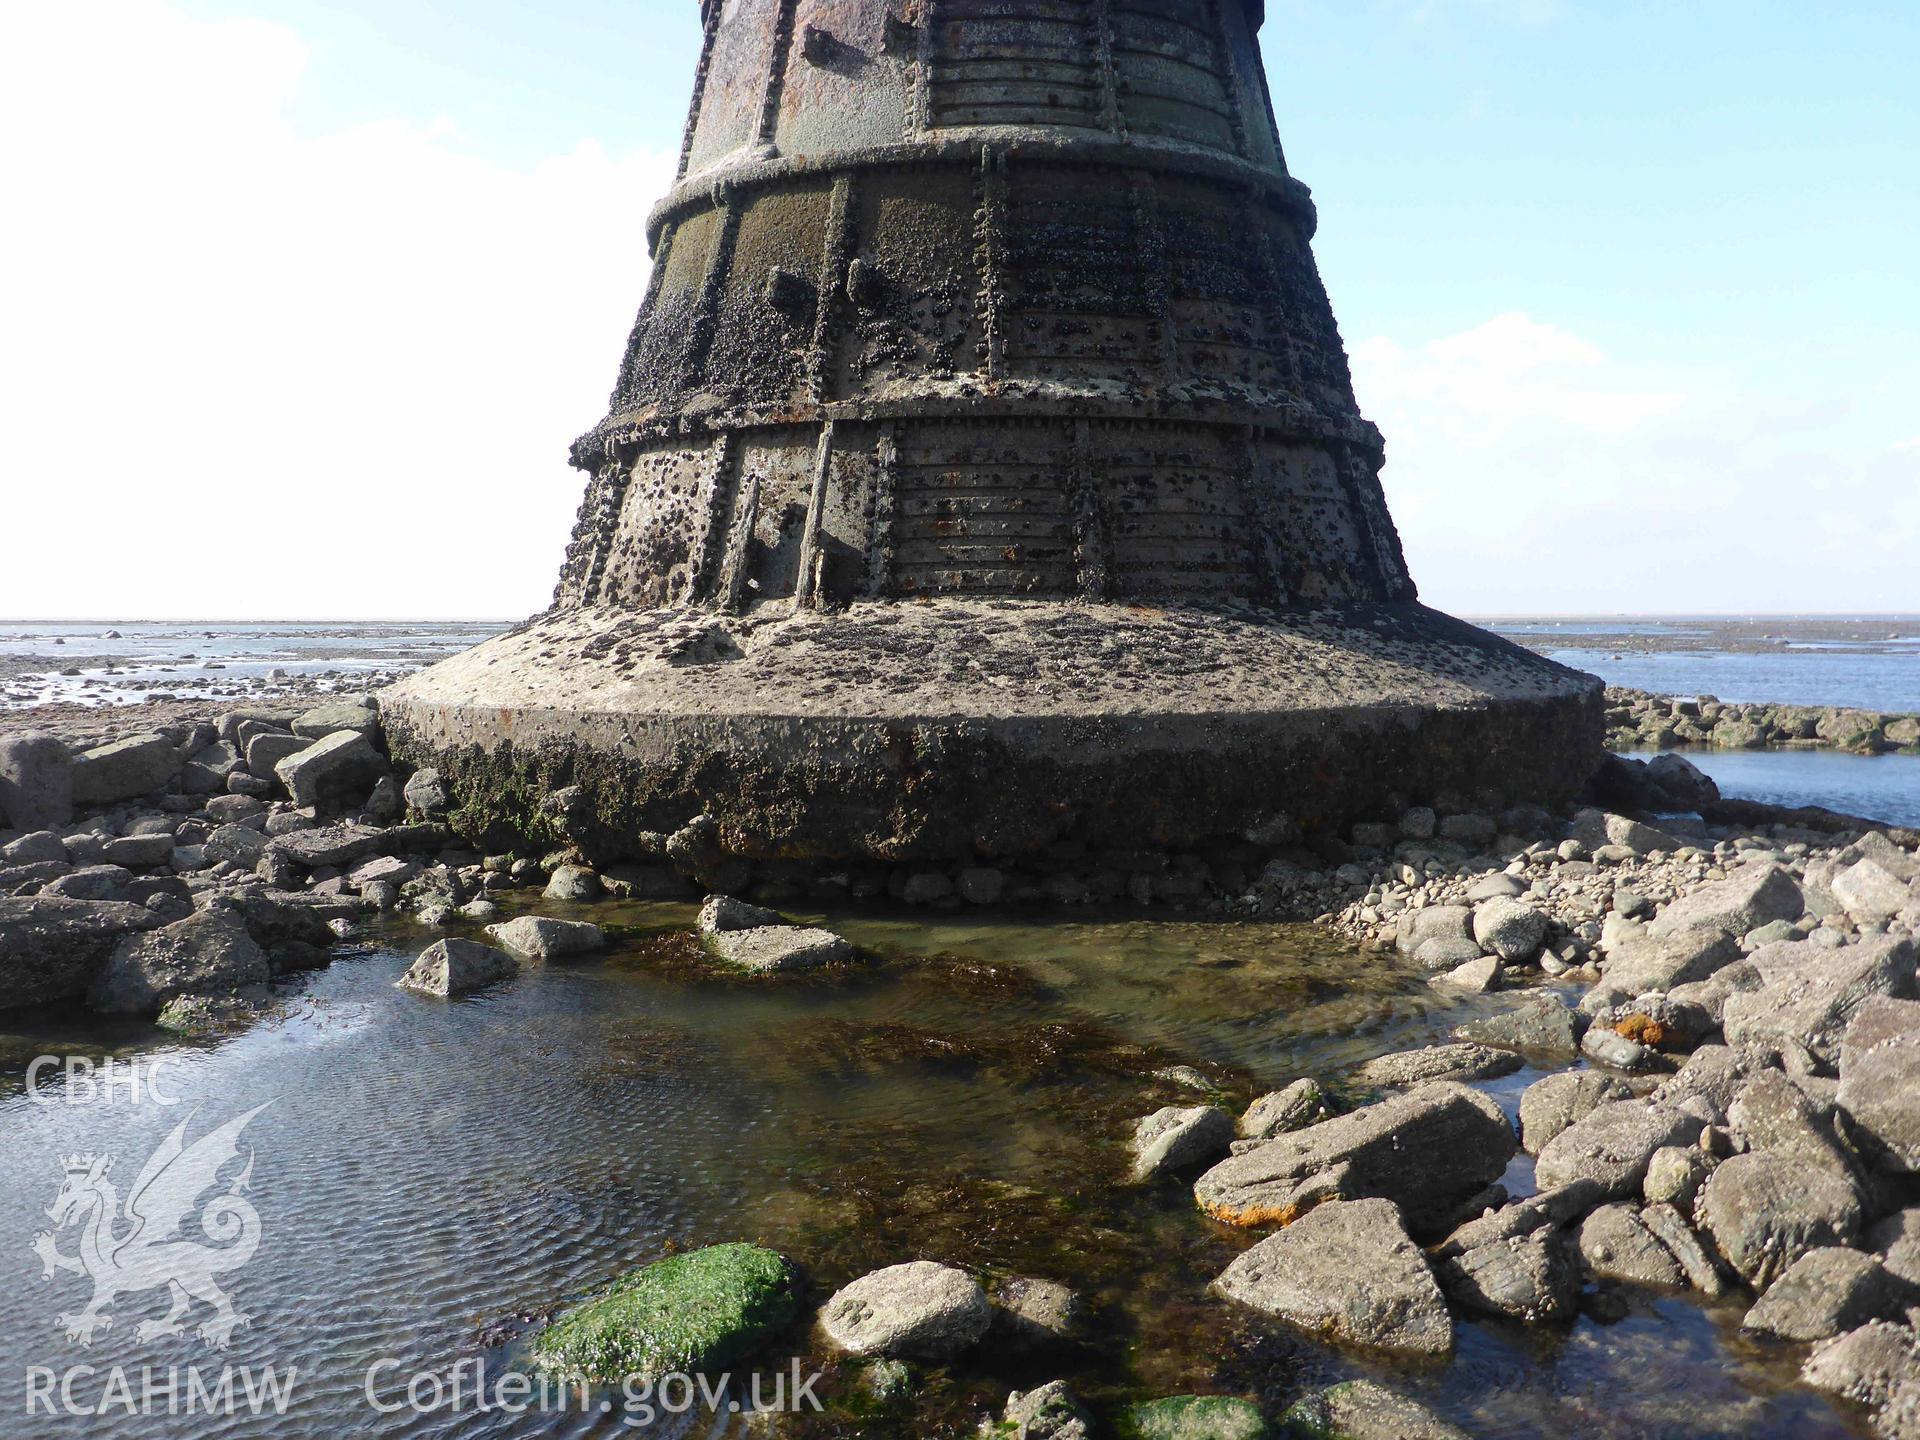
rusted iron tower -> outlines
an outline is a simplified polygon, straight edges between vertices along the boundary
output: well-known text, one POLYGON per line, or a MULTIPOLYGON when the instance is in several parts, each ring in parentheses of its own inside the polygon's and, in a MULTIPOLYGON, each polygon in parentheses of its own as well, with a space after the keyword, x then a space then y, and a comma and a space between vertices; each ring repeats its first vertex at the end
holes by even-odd
POLYGON ((477 816, 512 831, 539 827, 526 797, 555 784, 585 787, 598 848, 630 851, 704 813, 726 851, 749 857, 1024 855, 1076 844, 1186 846, 1255 829, 1276 814, 1343 819, 1398 797, 1537 798, 1569 794, 1598 756, 1595 684, 1419 606, 1381 489, 1382 437, 1358 412, 1336 326, 1310 251, 1316 216, 1307 188, 1287 174, 1256 40, 1261 0, 710 0, 676 183, 648 221, 653 270, 605 418, 573 446, 590 480, 551 610, 520 630, 405 683, 386 708, 403 748, 440 761, 477 816))

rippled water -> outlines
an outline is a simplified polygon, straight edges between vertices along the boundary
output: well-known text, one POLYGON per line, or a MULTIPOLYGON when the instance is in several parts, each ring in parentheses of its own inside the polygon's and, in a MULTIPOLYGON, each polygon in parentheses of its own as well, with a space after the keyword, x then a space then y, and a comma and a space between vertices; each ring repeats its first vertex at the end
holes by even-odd
POLYGON ((1691 695, 1709 694, 1727 702, 1854 707, 1893 713, 1920 713, 1920 646, 1909 645, 1874 652, 1842 648, 1793 648, 1761 653, 1698 651, 1614 652, 1590 648, 1547 648, 1543 652, 1556 661, 1600 676, 1607 684, 1666 694, 1691 695))
MULTIPOLYGON (((1898 825, 1920 828, 1920 757, 1905 755, 1862 756, 1830 751, 1719 751, 1687 749, 1684 757, 1712 777, 1725 796, 1790 807, 1817 806, 1898 825)), ((1646 759, 1658 752, 1634 752, 1634 758, 1646 759)))
MULTIPOLYGON (((864 1269, 921 1256, 1069 1281, 1089 1297, 1096 1336, 1085 1349, 1036 1371, 986 1348, 948 1374, 926 1377, 922 1407, 908 1417, 853 1419, 842 1405, 792 1434, 961 1436, 1005 1390, 1065 1374, 1098 1406, 1193 1389, 1258 1395, 1271 1405, 1365 1367, 1207 1298, 1204 1286, 1252 1237, 1207 1222, 1178 1187, 1138 1190, 1121 1185, 1122 1138, 1133 1116, 1189 1096, 1151 1073, 1172 1062, 1200 1066, 1236 1105, 1278 1082, 1433 1038, 1499 999, 1445 999, 1389 957, 1359 954, 1306 927, 833 915, 832 924, 885 959, 829 976, 752 981, 714 975, 684 935, 685 908, 638 906, 594 912, 636 927, 607 960, 537 969, 475 997, 440 1004, 392 988, 419 936, 318 973, 279 1019, 219 1044, 177 1045, 143 1030, 92 1031, 52 1023, 1 1039, 0 1156, 0 1415, 21 1416, 27 1366, 218 1364, 192 1337, 139 1343, 133 1324, 165 1308, 159 1295, 123 1298, 114 1328, 86 1353, 55 1331, 54 1316, 85 1298, 78 1276, 43 1280, 29 1246, 71 1151, 113 1153, 122 1184, 192 1104, 197 1129, 271 1100, 247 1132, 264 1243, 230 1288, 251 1322, 220 1361, 299 1367, 295 1404, 283 1417, 35 1420, 36 1432, 116 1436, 558 1435, 627 1433, 589 1397, 587 1414, 372 1416, 362 1393, 369 1364, 389 1356, 403 1374, 481 1357, 493 1371, 525 1364, 524 1339, 541 1315, 674 1246, 747 1238, 777 1246, 806 1267, 817 1298, 864 1269), (106 1051, 168 1060, 182 1107, 36 1103, 21 1092, 26 1056, 106 1051)), ((1785 1385, 1793 1368, 1728 1340, 1736 1316, 1648 1297, 1622 1321, 1547 1335, 1469 1323, 1451 1365, 1392 1373, 1481 1436, 1833 1436, 1857 1433, 1823 1401, 1785 1385)), ((830 1365, 824 1391, 845 1400, 852 1377, 830 1365)), ((1527 1075, 1494 1086, 1510 1109, 1527 1075)), ((766 1364, 807 1345, 799 1331, 766 1364)))

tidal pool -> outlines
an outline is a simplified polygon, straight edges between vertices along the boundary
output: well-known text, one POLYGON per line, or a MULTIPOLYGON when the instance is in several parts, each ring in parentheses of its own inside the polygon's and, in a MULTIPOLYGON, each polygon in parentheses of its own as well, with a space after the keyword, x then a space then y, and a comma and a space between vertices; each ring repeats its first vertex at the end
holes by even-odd
MULTIPOLYGON (((1865 1432, 1818 1396, 1792 1387, 1798 1357, 1746 1347, 1735 1335, 1739 1314, 1664 1296, 1634 1296, 1621 1318, 1548 1333, 1468 1322, 1452 1362, 1425 1370, 1376 1368, 1210 1299, 1206 1285, 1254 1236, 1207 1221, 1180 1185, 1135 1190, 1123 1184, 1124 1137, 1134 1116, 1193 1095, 1153 1072, 1175 1063, 1200 1068, 1236 1108, 1263 1089, 1430 1040, 1501 1000, 1444 998, 1391 957, 1360 953, 1307 926, 835 913, 821 918, 880 958, 833 974, 753 981, 714 973, 686 933, 691 907, 636 904, 572 912, 629 928, 606 958, 533 969, 476 997, 437 1003, 393 989, 423 933, 398 927, 304 983, 274 1019, 224 1041, 183 1044, 141 1027, 106 1029, 12 1015, 0 1051, 0 1433, 24 1417, 32 1371, 96 1367, 71 1397, 104 1415, 33 1417, 31 1434, 284 1437, 646 1434, 961 1437, 1008 1391, 1063 1376, 1099 1411, 1158 1394, 1215 1391, 1255 1396, 1276 1415, 1301 1391, 1369 1372, 1423 1397, 1478 1437, 1839 1436, 1865 1432), (525 1343, 552 1310, 675 1248, 741 1238, 777 1247, 805 1267, 816 1300, 864 1270, 917 1257, 1070 1282, 1088 1298, 1087 1343, 1044 1360, 1010 1359, 991 1342, 950 1370, 920 1371, 914 1401, 890 1408, 866 1402, 854 1367, 813 1355, 801 1330, 758 1368, 820 1370, 824 1413, 772 1422, 723 1414, 640 1425, 619 1392, 593 1392, 564 1412, 375 1411, 367 1396, 396 1405, 415 1372, 532 1370, 525 1343), (143 1341, 136 1327, 167 1309, 161 1291, 119 1297, 111 1329, 82 1350, 55 1323, 86 1300, 87 1281, 65 1270, 46 1280, 32 1246, 74 1153, 110 1154, 123 1198, 144 1161, 191 1110, 190 1137, 269 1101, 243 1133, 262 1238, 253 1259, 221 1279, 248 1322, 219 1353, 189 1333, 143 1341), (102 1386, 122 1366, 138 1405, 142 1373, 270 1366, 298 1372, 285 1413, 126 1415, 102 1386), (163 1092, 181 1104, 29 1097, 26 1066, 40 1053, 162 1062, 163 1092)), ((1489 1087, 1511 1110, 1527 1074, 1489 1087)))

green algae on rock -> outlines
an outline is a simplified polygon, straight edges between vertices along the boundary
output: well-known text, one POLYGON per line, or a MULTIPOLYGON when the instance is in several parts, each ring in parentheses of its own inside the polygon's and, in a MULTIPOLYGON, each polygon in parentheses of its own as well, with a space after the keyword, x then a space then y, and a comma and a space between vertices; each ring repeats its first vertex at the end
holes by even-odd
POLYGON ((1284 1433, 1296 1440, 1470 1440, 1466 1433, 1433 1415, 1427 1408, 1372 1381, 1355 1380, 1330 1387, 1295 1404, 1283 1416, 1284 1433))
POLYGON ((1271 1433, 1258 1407, 1246 1400, 1232 1397, 1190 1395, 1164 1398, 1133 1406, 1121 1421, 1120 1432, 1128 1440, 1260 1440, 1271 1433))
POLYGON ((794 1320, 798 1307, 793 1266, 778 1253, 751 1244, 729 1243, 670 1257, 623 1276, 604 1292, 558 1318, 535 1340, 535 1353, 544 1364, 605 1382, 632 1376, 652 1380, 666 1374, 726 1365, 754 1351, 794 1320))

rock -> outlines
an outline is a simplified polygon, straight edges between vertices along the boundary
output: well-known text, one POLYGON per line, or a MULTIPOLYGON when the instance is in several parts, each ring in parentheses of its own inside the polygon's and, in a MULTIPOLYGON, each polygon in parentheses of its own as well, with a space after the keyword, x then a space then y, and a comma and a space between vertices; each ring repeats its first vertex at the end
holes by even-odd
POLYGON ((1707 1179, 1695 1205, 1700 1224, 1726 1262, 1755 1289, 1764 1292, 1801 1254, 1825 1246, 1850 1246, 1859 1235, 1862 1219, 1861 1200, 1853 1184, 1843 1175, 1810 1164, 1790 1152, 1770 1151, 1735 1155, 1721 1162, 1707 1179))
POLYGON ((1612 950, 1603 972, 1608 985, 1631 996, 1657 991, 1664 993, 1684 984, 1703 981, 1742 958, 1737 938, 1718 927, 1695 927, 1674 931, 1658 938, 1647 932, 1624 940, 1612 950))
POLYGON ((853 1355, 884 1354, 902 1358, 941 1360, 969 1348, 985 1334, 993 1314, 981 1286, 963 1270, 923 1260, 890 1266, 862 1277, 835 1293, 820 1312, 821 1327, 834 1347, 853 1355))
POLYGON ((79 998, 86 991, 122 938, 130 933, 158 929, 166 918, 142 905, 41 896, 0 898, 0 1009, 79 998))
POLYGON ((333 702, 319 705, 302 713, 291 722, 291 729, 296 736, 312 739, 319 739, 343 731, 353 731, 373 742, 380 737, 381 729, 377 711, 349 702, 333 702))
POLYGON ((1886 1403, 1896 1387, 1920 1380, 1920 1339, 1910 1327, 1875 1320, 1818 1346, 1802 1367, 1801 1378, 1807 1385, 1869 1407, 1886 1403))
POLYGON ((1620 815, 1589 809, 1575 814, 1569 833, 1591 853, 1609 846, 1618 846, 1631 851, 1634 856, 1643 857, 1658 851, 1672 853, 1683 847, 1681 842, 1670 834, 1620 815))
POLYGON ((1340 1383, 1296 1402, 1285 1414, 1282 1422, 1285 1433, 1301 1440, 1470 1440, 1469 1435, 1414 1401, 1372 1381, 1361 1379, 1340 1383))
POLYGON ((1643 1198, 1650 1204, 1668 1204, 1684 1216, 1691 1216, 1699 1190, 1712 1166, 1712 1160, 1697 1146, 1667 1146, 1656 1150, 1650 1158, 1642 1189, 1643 1198))
POLYGON ((1481 950, 1472 933, 1473 910, 1466 906, 1430 906, 1403 913, 1397 932, 1397 948, 1415 962, 1429 969, 1448 969, 1480 956, 1481 950))
POLYGON ((1613 1203, 1598 1208, 1582 1222, 1577 1233, 1577 1249, 1588 1271, 1597 1278, 1648 1286, 1684 1287, 1687 1281, 1680 1264, 1644 1221, 1639 1211, 1629 1204, 1613 1203))
POLYGON ((703 904, 697 919, 697 929, 704 937, 720 933, 780 925, 784 923, 782 915, 772 909, 750 904, 730 896, 712 895, 703 904))
POLYGON ((598 898, 603 890, 599 878, 591 869, 577 865, 563 864, 554 869, 544 890, 544 898, 559 901, 590 901, 598 898))
POLYGON ((129 835, 107 841, 103 848, 102 857, 106 863, 134 870, 142 870, 163 867, 169 863, 174 849, 174 840, 171 833, 129 835))
POLYGON ((75 806, 99 808, 163 791, 179 777, 184 764, 181 754, 163 734, 147 733, 87 749, 74 758, 71 765, 71 799, 75 806))
POLYGON ((607 1291, 567 1311, 536 1338, 533 1351, 544 1365, 611 1385, 632 1377, 652 1383, 666 1375, 716 1372, 752 1355, 786 1329, 798 1312, 798 1279, 790 1263, 775 1252, 747 1244, 722 1244, 671 1256, 618 1279, 607 1291))
POLYGON ((405 810, 400 785, 393 774, 388 773, 381 776, 375 783, 364 804, 363 817, 374 823, 383 825, 390 824, 401 817, 405 810))
POLYGON ((1015 1349, 1035 1349, 1069 1342, 1077 1336, 1082 1308, 1079 1295, 1068 1286, 1053 1281, 1030 1277, 1012 1277, 1001 1282, 994 1291, 995 1333, 1015 1349))
POLYGON ((1476 903, 1497 898, 1517 898, 1527 893, 1528 887, 1519 877, 1505 872, 1497 872, 1488 875, 1473 884, 1467 891, 1467 900, 1476 903))
POLYGON ((1352 1078, 1359 1085, 1380 1088, 1413 1085, 1436 1080, 1474 1080, 1492 1078, 1512 1073, 1522 1067, 1522 1057, 1510 1051, 1464 1042, 1382 1055, 1353 1069, 1352 1078))
POLYGON ((417 770, 407 780, 402 792, 405 803, 410 810, 433 819, 443 818, 451 808, 451 797, 440 771, 432 767, 424 767, 417 770))
POLYGON ((900 898, 905 903, 913 905, 929 904, 946 898, 953 893, 953 883, 946 874, 937 871, 916 872, 907 878, 900 892, 900 898))
POLYGON ((1522 1094, 1519 1109, 1522 1146, 1528 1154, 1537 1155, 1556 1136, 1603 1104, 1628 1098, 1629 1092, 1625 1084, 1614 1077, 1590 1070, 1574 1070, 1546 1076, 1530 1085, 1522 1094))
POLYGON ((1270 1433, 1258 1406, 1236 1397, 1186 1395, 1161 1398, 1132 1406, 1121 1420, 1120 1433, 1127 1440, 1262 1440, 1270 1433))
POLYGON ((258 991, 242 995, 179 995, 167 1000, 153 1021, 158 1028, 182 1035, 197 1036, 217 1035, 251 1022, 266 1008, 258 991))
POLYGON ((356 866, 347 877, 350 887, 364 892, 367 887, 380 883, 403 885, 416 878, 421 873, 419 864, 392 856, 380 856, 368 860, 356 866))
POLYGON ((99 864, 77 868, 46 883, 40 893, 44 896, 96 901, 122 899, 133 877, 130 871, 119 865, 99 864))
POLYGON ((1240 1119, 1239 1130, 1245 1138, 1258 1140, 1296 1131, 1317 1123, 1330 1115, 1331 1107, 1323 1090, 1312 1077, 1301 1077, 1281 1089, 1255 1099, 1240 1119))
POLYGON ((1517 1146, 1511 1125, 1492 1099, 1458 1083, 1435 1082, 1292 1133, 1246 1148, 1204 1173, 1194 1187, 1199 1206, 1218 1219, 1237 1226, 1292 1222, 1324 1200, 1382 1198, 1396 1202, 1415 1230, 1439 1229, 1462 1203, 1483 1191, 1502 1175, 1517 1146))
POLYGON ((1844 1031, 1839 1059, 1840 1082, 1836 1101, 1851 1119, 1863 1146, 1883 1169, 1897 1173, 1920 1172, 1920 1002, 1877 997, 1864 1002, 1844 1031))
POLYGON ((1478 1313, 1527 1323, 1556 1323, 1571 1319, 1577 1307, 1580 1280, 1555 1230, 1543 1229, 1528 1235, 1497 1241, 1442 1259, 1436 1267, 1441 1288, 1454 1304, 1478 1313))
POLYGON ((1429 983, 1437 987, 1454 989, 1469 993, 1486 993, 1499 988, 1502 976, 1501 960, 1493 956, 1484 956, 1432 977, 1429 983))
POLYGON ((182 790, 189 795, 210 795, 224 793, 228 777, 242 769, 243 761, 238 747, 222 739, 195 751, 181 771, 182 790))
POLYGON ((1327 1202, 1254 1246, 1232 1262, 1213 1285, 1220 1295, 1303 1330, 1368 1348, 1405 1353, 1439 1355, 1452 1350, 1453 1322, 1426 1258, 1408 1236, 1397 1207, 1384 1198, 1327 1202))
POLYGON ((306 738, 284 733, 264 732, 251 736, 246 745, 246 765, 249 772, 260 779, 279 783, 278 766, 283 762, 307 749, 313 742, 306 738))
POLYGON ((104 1013, 153 1015, 174 996, 230 994, 269 983, 272 971, 266 955, 237 920, 220 913, 201 913, 141 935, 126 937, 116 947, 90 985, 87 998, 91 1008, 104 1013))
POLYGON ((1742 1322, 1742 1329, 1802 1343, 1823 1340, 1877 1320, 1897 1318, 1914 1296, 1911 1288, 1888 1273, 1877 1258, 1848 1248, 1826 1247, 1810 1250, 1797 1259, 1750 1309, 1742 1322))
POLYGON ((1493 899, 1480 902, 1473 913, 1473 938, 1481 949, 1514 964, 1524 964, 1536 956, 1548 938, 1548 918, 1521 900, 1493 899))
POLYGON ((689 887, 687 879, 666 865, 625 862, 609 866, 599 872, 603 891, 616 898, 634 900, 681 899, 686 897, 689 887))
POLYGON ((6 827, 27 831, 68 826, 73 818, 73 787, 72 762, 67 746, 56 736, 42 731, 24 730, 0 737, 0 820, 6 827))
POLYGON ((387 831, 345 822, 319 827, 292 830, 273 838, 272 849, 293 863, 307 870, 346 866, 390 848, 393 842, 387 831))
POLYGON ((1513 1010, 1460 1025, 1453 1032, 1462 1040, 1544 1057, 1571 1059, 1577 1052, 1578 1041, 1584 1025, 1584 1017, 1578 1016, 1557 993, 1545 993, 1531 998, 1513 1010))
POLYGON ((203 808, 210 819, 217 824, 246 824, 255 829, 261 829, 268 808, 257 798, 238 794, 216 795, 207 800, 203 808))
POLYGON ((1092 1434, 1091 1423, 1067 1384, 1057 1380, 1027 1392, 1014 1392, 1009 1396, 1000 1425, 991 1433, 1012 1440, 1088 1440, 1092 1434))
POLYGON ((1720 1268, 1685 1217, 1670 1204, 1653 1204, 1641 1211, 1641 1219, 1678 1262, 1690 1286, 1710 1297, 1721 1295, 1726 1291, 1720 1268))
POLYGON ((1660 1062, 1660 1056, 1646 1047, 1610 1029, 1595 1025, 1588 1029, 1582 1039, 1581 1053, 1594 1063, 1628 1071, 1656 1067, 1660 1062))
POLYGON ((1677 810, 1698 810, 1700 806, 1717 801, 1721 797, 1716 783, 1684 756, 1669 752, 1655 757, 1647 763, 1647 778, 1661 793, 1657 808, 1677 810))
POLYGON ((717 932, 707 937, 707 947, 717 958, 738 968, 759 973, 805 969, 854 958, 854 946, 831 931, 787 925, 764 925, 755 928, 717 932))
POLYGON ((605 936, 600 927, 586 922, 563 920, 541 916, 523 915, 509 921, 486 926, 487 932, 503 946, 516 954, 537 960, 556 959, 605 949, 605 936))
POLYGON ((386 760, 360 731, 338 730, 277 763, 275 773, 298 807, 359 800, 386 771, 386 760))
POLYGON ((241 824, 227 824, 219 827, 208 836, 203 846, 205 857, 211 862, 225 861, 249 869, 256 868, 267 851, 268 842, 260 832, 241 824))
POLYGON ((1005 876, 1001 870, 985 867, 968 867, 959 871, 956 880, 956 889, 963 900, 973 905, 990 906, 998 903, 1005 889, 1005 876))
POLYGON ((1842 1037, 1851 1019, 1868 1001, 1880 996, 1911 1000, 1915 994, 1915 960, 1910 941, 1883 938, 1830 952, 1755 992, 1730 996, 1723 1010, 1723 1029, 1730 1044, 1791 1042, 1803 1045, 1828 1064, 1837 1061, 1842 1037))
POLYGON ((514 974, 518 967, 512 956, 504 951, 473 941, 450 937, 430 944, 416 959, 396 984, 400 987, 424 994, 445 997, 467 993, 514 974))
POLYGON ((1439 821, 1437 828, 1439 837, 1471 848, 1489 843, 1496 837, 1498 826, 1490 816, 1471 813, 1448 815, 1439 821))
MULTIPOLYGON (((68 848, 60 836, 51 829, 24 834, 0 848, 0 859, 10 865, 19 865, 52 862, 66 863, 70 859, 68 848)), ((95 863, 104 858, 104 841, 97 848, 88 863, 95 863)))
POLYGON ((1797 920, 1806 908, 1800 886, 1788 872, 1773 864, 1750 864, 1742 867, 1727 877, 1673 901, 1647 927, 1652 938, 1663 939, 1689 929, 1717 929, 1737 938, 1775 919, 1797 920))
POLYGON ((1893 873, 1875 858, 1863 858, 1831 878, 1830 889, 1834 897, 1855 921, 1886 921, 1912 905, 1914 900, 1908 881, 1893 873))
POLYGON ((1704 1125, 1700 1118, 1679 1109, 1629 1099, 1603 1103, 1569 1125, 1541 1148, 1535 1169, 1537 1183, 1545 1189, 1587 1179, 1597 1183, 1608 1198, 1623 1199, 1639 1193, 1652 1153, 1663 1146, 1692 1144, 1704 1125))
POLYGON ((1138 1121, 1130 1143, 1133 1157, 1132 1177, 1137 1183, 1212 1162, 1226 1153, 1234 1137, 1234 1120, 1225 1112, 1209 1105, 1184 1108, 1168 1106, 1138 1121))

